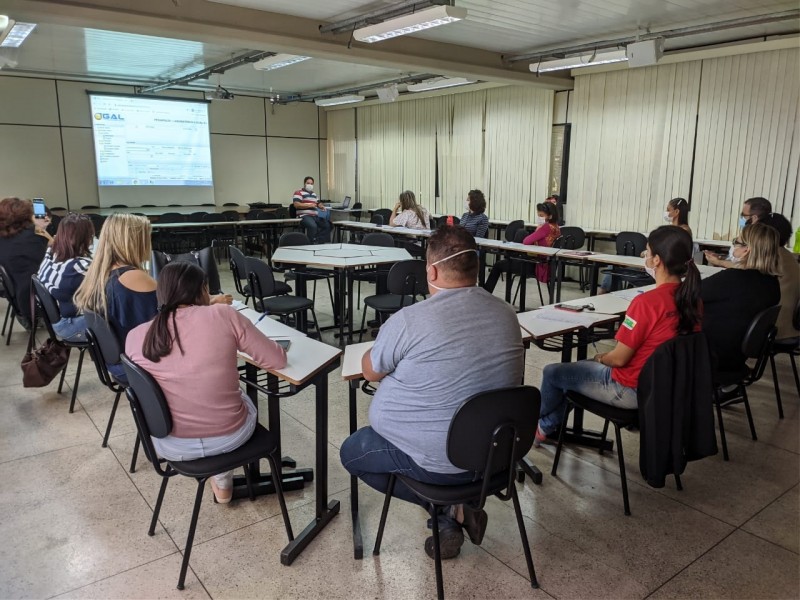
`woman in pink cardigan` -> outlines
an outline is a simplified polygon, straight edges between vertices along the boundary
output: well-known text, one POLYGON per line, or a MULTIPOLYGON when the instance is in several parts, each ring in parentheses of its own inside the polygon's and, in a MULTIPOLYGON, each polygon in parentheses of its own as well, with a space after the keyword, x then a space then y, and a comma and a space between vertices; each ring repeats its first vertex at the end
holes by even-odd
MULTIPOLYGON (((551 247, 560 236, 559 219, 557 205, 548 202, 537 204, 537 226, 536 230, 524 238, 522 243, 526 245, 534 245, 546 247, 551 247)), ((484 286, 486 290, 492 293, 502 273, 507 273, 509 268, 509 261, 504 259, 499 261, 493 266, 484 286)), ((541 282, 546 284, 549 280, 549 263, 538 263, 536 267, 536 277, 541 282)))
MULTIPOLYGON (((246 318, 229 305, 211 304, 205 274, 201 268, 188 262, 171 262, 160 272, 157 286, 158 314, 154 319, 133 329, 126 338, 126 353, 132 361, 147 371, 160 385, 170 409, 173 426, 170 434, 162 438, 152 438, 158 455, 168 460, 191 460, 230 452, 249 440, 255 428, 257 417, 257 409, 240 387, 236 352, 245 352, 263 369, 278 369, 287 365, 286 353, 278 344, 264 335, 246 318)), ((210 482, 218 503, 228 503, 232 496, 232 471, 212 477, 210 482)))

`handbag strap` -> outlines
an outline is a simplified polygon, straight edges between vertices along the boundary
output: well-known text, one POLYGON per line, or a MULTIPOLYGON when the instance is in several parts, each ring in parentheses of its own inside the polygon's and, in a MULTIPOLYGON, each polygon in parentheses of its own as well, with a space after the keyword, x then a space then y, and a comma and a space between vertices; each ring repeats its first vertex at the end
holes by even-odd
POLYGON ((36 319, 35 302, 35 296, 33 288, 33 284, 30 287, 30 316, 31 314, 30 323, 30 334, 26 352, 26 354, 30 354, 32 350, 35 343, 35 334, 37 318, 36 319))

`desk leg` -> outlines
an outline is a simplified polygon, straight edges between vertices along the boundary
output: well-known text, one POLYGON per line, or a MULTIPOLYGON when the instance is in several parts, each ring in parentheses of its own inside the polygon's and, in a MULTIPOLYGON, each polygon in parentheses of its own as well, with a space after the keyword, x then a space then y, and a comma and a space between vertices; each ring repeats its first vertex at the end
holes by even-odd
POLYGON ((557 257, 555 259, 555 270, 556 274, 555 283, 555 302, 560 304, 561 300, 561 289, 565 274, 565 263, 557 257))
POLYGON ((519 306, 519 312, 525 312, 526 308, 527 280, 527 270, 528 264, 525 262, 521 262, 521 273, 518 290, 520 303, 519 306))
MULTIPOLYGON (((283 492, 304 489, 305 483, 313 480, 313 469, 303 469, 295 471, 280 471, 283 492)), ((255 496, 275 493, 270 473, 261 473, 259 462, 250 463, 250 472, 255 496)), ((268 429, 277 436, 280 444, 280 410, 278 398, 271 395, 268 398, 268 429)), ((233 499, 248 497, 254 499, 250 495, 245 476, 234 477, 233 492, 233 499)), ((258 410, 258 389, 251 385, 247 385, 246 390, 249 397, 258 410)), ((245 370, 247 381, 256 381, 258 368, 248 363, 245 370)), ((287 457, 281 459, 282 466, 295 466, 294 461, 287 457)), ((277 387, 277 378, 270 375, 268 382, 268 388, 277 387)))
POLYGON ((328 463, 328 372, 324 371, 316 376, 314 381, 316 401, 316 470, 317 474, 316 483, 316 514, 314 520, 306 526, 300 534, 281 551, 281 564, 290 565, 322 530, 340 510, 340 502, 336 500, 328 501, 328 463))
POLYGON ((479 286, 482 287, 485 285, 486 275, 485 271, 486 271, 487 254, 486 250, 479 249, 479 286))
MULTIPOLYGON (((353 537, 354 559, 359 560, 363 558, 363 542, 359 516, 358 479, 356 476, 351 476, 351 512, 353 531, 353 537)), ((359 380, 349 381, 349 408, 350 430, 351 435, 357 431, 357 392, 359 385, 359 380)))
POLYGON ((513 297, 512 292, 513 294, 512 268, 511 259, 509 253, 505 252, 502 257, 506 260, 507 268, 505 275, 505 299, 507 303, 511 304, 513 297))
POLYGON ((599 276, 599 269, 600 267, 598 263, 594 262, 591 269, 590 288, 590 296, 594 296, 597 295, 598 284, 599 276))

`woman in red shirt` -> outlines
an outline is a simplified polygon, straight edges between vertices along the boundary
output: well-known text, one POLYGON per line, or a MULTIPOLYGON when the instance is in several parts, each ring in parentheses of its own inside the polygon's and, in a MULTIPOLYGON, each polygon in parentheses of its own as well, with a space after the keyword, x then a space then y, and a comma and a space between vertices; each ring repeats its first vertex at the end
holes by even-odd
MULTIPOLYGON (((537 229, 522 240, 523 245, 534 245, 546 247, 552 247, 555 242, 561 235, 560 231, 558 210, 555 204, 547 202, 537 205, 537 229)), ((508 273, 510 261, 503 259, 495 263, 483 287, 492 294, 502 272, 508 273)), ((538 263, 536 267, 536 277, 541 282, 546 284, 549 280, 549 263, 538 263)), ((520 263, 526 268, 528 264, 520 263)))
POLYGON ((656 280, 656 288, 638 296, 632 301, 616 336, 617 344, 610 352, 595 355, 593 360, 548 365, 544 368, 541 389, 542 399, 540 419, 535 442, 536 446, 545 441, 547 435, 556 431, 564 417, 566 403, 565 392, 574 391, 619 408, 631 409, 637 407, 637 389, 639 373, 648 359, 658 346, 679 334, 685 334, 700 330, 702 307, 700 296, 700 274, 692 259, 692 238, 685 230, 677 226, 668 225, 657 228, 649 235, 645 257, 645 269, 656 280))

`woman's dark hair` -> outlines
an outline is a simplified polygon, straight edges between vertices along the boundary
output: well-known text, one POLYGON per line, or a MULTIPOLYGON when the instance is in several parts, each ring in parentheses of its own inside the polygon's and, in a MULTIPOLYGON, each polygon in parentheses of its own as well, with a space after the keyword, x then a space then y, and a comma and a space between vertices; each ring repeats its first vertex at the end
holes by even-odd
POLYGON ((688 221, 689 203, 683 198, 677 197, 669 201, 668 204, 671 208, 679 211, 678 220, 678 225, 688 225, 688 221))
POLYGON ((60 221, 53 244, 53 256, 55 262, 64 262, 71 259, 88 256, 95 233, 93 223, 87 215, 70 213, 60 221))
POLYGON ((772 213, 760 218, 758 222, 771 227, 777 230, 779 235, 779 243, 781 247, 787 246, 792 234, 792 227, 790 222, 780 213, 772 213))
POLYGON ((542 212, 547 215, 546 220, 549 223, 553 223, 557 225, 559 220, 558 209, 556 205, 548 202, 544 202, 536 205, 537 212, 542 212))
POLYGON ((481 190, 476 189, 468 191, 468 202, 470 211, 477 214, 481 214, 485 212, 486 206, 486 198, 481 190))
POLYGON ((305 185, 308 180, 311 180, 314 184, 315 182, 315 181, 314 177, 310 176, 306 176, 305 178, 304 176, 303 184, 305 185))
POLYGON ((701 320, 701 311, 700 290, 701 281, 699 271, 692 258, 692 239, 688 232, 678 226, 666 225, 658 228, 651 232, 647 241, 652 256, 659 256, 669 274, 680 277, 682 281, 675 292, 675 301, 679 317, 678 334, 687 334, 692 333, 701 320))
POLYGON ((30 201, 21 199, 16 197, 9 197, 0 201, 0 237, 5 238, 9 238, 15 236, 22 231, 33 226, 33 206, 30 201))
POLYGON ((161 358, 169 355, 173 349, 173 344, 177 343, 182 355, 184 350, 181 344, 176 324, 176 312, 179 305, 190 305, 200 303, 204 294, 206 283, 205 272, 197 265, 181 261, 175 261, 166 265, 159 274, 157 288, 158 314, 152 322, 144 339, 142 352, 144 357, 153 362, 159 362, 161 358), (170 330, 170 316, 172 321, 170 330))

